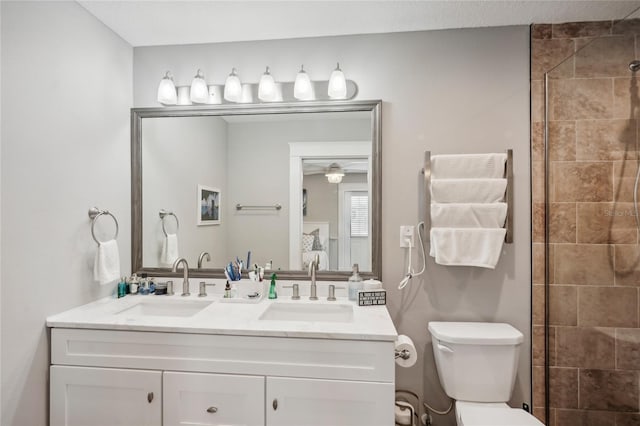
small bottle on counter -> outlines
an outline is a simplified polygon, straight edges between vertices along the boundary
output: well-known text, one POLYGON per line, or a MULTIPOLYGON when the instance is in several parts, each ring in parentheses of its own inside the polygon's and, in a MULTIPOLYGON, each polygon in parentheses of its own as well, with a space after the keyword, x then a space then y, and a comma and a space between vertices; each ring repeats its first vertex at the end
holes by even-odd
POLYGON ((126 278, 127 277, 123 276, 118 284, 117 294, 118 298, 120 298, 125 297, 126 293, 127 284, 126 283, 126 278))
POLYGON ((357 301, 358 297, 358 291, 363 289, 362 279, 359 274, 359 264, 354 264, 352 269, 353 271, 352 275, 348 280, 348 298, 353 301, 357 301))
POLYGON ((130 294, 134 295, 138 293, 139 281, 137 276, 134 272, 134 274, 132 274, 130 281, 130 286, 129 284, 130 290, 130 294))
POLYGON ((231 298, 231 286, 229 282, 227 280, 224 292, 224 298, 231 298))
POLYGON ((268 298, 271 299, 277 299, 277 295, 276 282, 277 277, 275 273, 274 272, 271 276, 271 281, 268 298))

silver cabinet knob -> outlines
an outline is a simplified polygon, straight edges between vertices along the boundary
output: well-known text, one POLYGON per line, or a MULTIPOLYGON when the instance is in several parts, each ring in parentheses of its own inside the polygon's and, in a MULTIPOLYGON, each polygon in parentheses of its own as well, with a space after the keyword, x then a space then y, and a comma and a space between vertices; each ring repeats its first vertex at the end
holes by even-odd
POLYGON ((216 413, 218 411, 217 407, 212 406, 206 409, 208 410, 205 410, 209 413, 216 413))
POLYGON ((147 396, 148 403, 152 403, 152 402, 154 398, 154 394, 153 392, 149 392, 147 396))
POLYGON ((272 403, 272 406, 275 412, 276 409, 277 411, 278 403, 277 399, 274 399, 272 403))

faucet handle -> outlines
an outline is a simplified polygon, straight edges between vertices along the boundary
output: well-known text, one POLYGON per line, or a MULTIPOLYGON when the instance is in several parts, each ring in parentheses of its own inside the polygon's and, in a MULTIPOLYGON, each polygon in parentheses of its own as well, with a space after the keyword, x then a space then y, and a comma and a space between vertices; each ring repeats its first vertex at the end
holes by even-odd
POLYGON ((327 301, 336 301, 335 292, 335 285, 331 284, 332 285, 329 285, 327 301))
POLYGON ((299 284, 296 283, 290 286, 283 286, 283 288, 291 288, 293 289, 293 293, 291 299, 294 300, 298 300, 300 299, 299 290, 299 284))
POLYGON ((175 294, 173 288, 173 282, 172 280, 168 280, 166 283, 167 287, 167 295, 173 295, 175 294))

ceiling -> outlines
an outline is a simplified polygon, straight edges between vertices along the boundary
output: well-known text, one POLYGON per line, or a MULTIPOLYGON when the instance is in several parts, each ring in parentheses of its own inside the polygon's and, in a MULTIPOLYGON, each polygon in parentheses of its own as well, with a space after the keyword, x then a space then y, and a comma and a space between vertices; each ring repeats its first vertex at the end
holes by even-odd
POLYGON ((326 1, 300 0, 296 1, 246 0, 227 1, 157 0, 136 1, 78 0, 81 5, 133 46, 144 46, 242 41, 393 32, 479 27, 621 19, 640 6, 640 1, 615 0, 611 1, 576 0, 571 1, 551 0, 461 1, 409 0, 349 1, 330 0, 326 1))

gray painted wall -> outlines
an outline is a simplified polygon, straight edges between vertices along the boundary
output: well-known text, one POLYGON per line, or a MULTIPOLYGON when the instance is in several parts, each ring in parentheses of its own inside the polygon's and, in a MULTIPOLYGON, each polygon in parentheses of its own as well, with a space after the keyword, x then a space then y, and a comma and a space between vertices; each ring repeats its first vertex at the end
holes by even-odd
MULTIPOLYGON (((130 273, 130 224, 129 109, 132 105, 133 49, 75 2, 3 2, 0 6, 2 22, 1 43, 2 67, 1 94, 1 201, 2 257, 1 261, 2 411, 1 424, 5 426, 43 426, 48 424, 48 385, 49 341, 44 321, 48 316, 112 293, 114 286, 100 286, 92 280, 92 266, 96 245, 91 236, 87 210, 93 206, 111 210, 120 222, 119 246, 122 273, 130 273)), ((110 232, 110 222, 100 219, 99 231, 110 232)))
MULTIPOLYGON (((345 74, 359 85, 358 99, 383 99, 382 141, 383 205, 382 213, 383 281, 388 293, 388 307, 398 331, 411 337, 419 350, 418 364, 409 369, 397 368, 397 387, 416 391, 439 409, 449 404, 438 383, 427 327, 429 320, 505 321, 511 323, 525 334, 513 403, 530 402, 530 304, 531 300, 530 239, 529 71, 529 27, 508 27, 234 43, 135 48, 134 101, 136 106, 154 106, 157 84, 167 68, 172 71, 179 85, 189 84, 195 70, 201 67, 210 83, 222 84, 233 66, 245 82, 257 82, 266 65, 270 66, 275 79, 292 82, 302 62, 313 80, 326 80, 338 60, 345 74), (515 202, 515 243, 506 247, 496 270, 438 266, 428 258, 426 274, 401 291, 396 289, 405 269, 405 250, 399 248, 399 225, 416 224, 422 217, 420 175, 424 150, 440 153, 496 152, 514 148, 515 202)), ((416 254, 414 260, 418 270, 422 262, 416 254)), ((442 424, 453 424, 453 417, 449 416, 442 424)))

